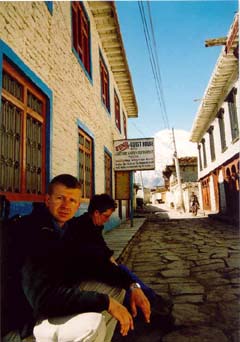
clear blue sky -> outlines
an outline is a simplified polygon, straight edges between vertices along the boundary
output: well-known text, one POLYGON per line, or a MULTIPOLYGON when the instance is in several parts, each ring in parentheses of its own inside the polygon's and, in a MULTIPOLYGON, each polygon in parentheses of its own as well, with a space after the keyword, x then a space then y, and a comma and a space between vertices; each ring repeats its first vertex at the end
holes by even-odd
MULTIPOLYGON (((238 7, 238 0, 230 0, 226 1, 151 1, 150 5, 155 35, 165 101, 170 128, 190 130, 200 102, 193 101, 202 97, 211 75, 222 47, 217 46, 205 48, 204 43, 206 39, 222 37, 226 36, 238 7)), ((139 114, 138 119, 129 119, 128 132, 128 138, 150 137, 161 130, 167 128, 163 121, 157 95, 142 24, 139 8, 137 1, 116 1, 116 5, 122 34, 138 106, 139 114)), ((146 1, 145 3, 145 13, 147 13, 146 1)))

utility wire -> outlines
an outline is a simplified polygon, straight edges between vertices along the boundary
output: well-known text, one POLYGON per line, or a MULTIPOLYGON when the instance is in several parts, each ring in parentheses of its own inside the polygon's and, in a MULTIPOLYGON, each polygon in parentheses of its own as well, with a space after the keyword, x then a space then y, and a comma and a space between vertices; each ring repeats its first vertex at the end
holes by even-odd
POLYGON ((170 128, 164 96, 161 74, 159 65, 159 61, 155 36, 154 31, 152 16, 151 14, 150 1, 147 1, 147 11, 149 19, 147 22, 144 6, 142 1, 138 1, 138 4, 142 22, 143 26, 144 34, 146 42, 149 55, 149 58, 154 79, 156 89, 157 97, 160 107, 160 111, 164 125, 169 131, 170 136, 170 140, 174 149, 173 143, 173 139, 170 128), (148 22, 149 21, 150 25, 150 30, 148 22))
POLYGON ((167 125, 167 123, 164 115, 163 114, 163 108, 159 86, 157 70, 156 64, 156 60, 154 56, 153 51, 151 44, 151 40, 150 36, 147 22, 143 4, 142 5, 142 1, 138 1, 139 8, 143 25, 144 34, 148 50, 150 63, 151 65, 152 70, 156 88, 158 101, 161 109, 162 118, 164 123, 165 128, 167 125))
POLYGON ((165 102, 163 89, 162 82, 161 74, 159 64, 159 57, 158 57, 156 41, 153 27, 152 14, 151 16, 150 2, 148 1, 147 3, 148 7, 148 11, 150 22, 151 29, 153 41, 154 51, 156 64, 157 78, 158 81, 161 98, 162 99, 163 111, 166 120, 167 126, 168 130, 169 128, 169 123, 166 106, 165 102))

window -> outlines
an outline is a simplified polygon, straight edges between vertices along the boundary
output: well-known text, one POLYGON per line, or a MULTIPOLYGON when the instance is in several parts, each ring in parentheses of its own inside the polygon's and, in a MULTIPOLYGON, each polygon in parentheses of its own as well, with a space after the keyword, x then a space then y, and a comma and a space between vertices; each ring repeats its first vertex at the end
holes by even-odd
POLYGON ((205 169, 207 166, 206 151, 205 140, 204 137, 201 141, 203 149, 203 163, 205 169))
POLYGON ((126 140, 127 138, 127 123, 126 116, 123 112, 123 119, 124 133, 126 140))
POLYGON ((81 184, 82 196, 82 198, 86 199, 90 199, 92 197, 93 193, 93 143, 92 138, 83 131, 84 130, 79 129, 79 180, 81 184))
POLYGON ((53 10, 53 1, 45 1, 46 7, 47 5, 48 10, 51 14, 52 16, 53 10))
POLYGON ((204 168, 202 168, 202 163, 201 150, 201 146, 202 145, 198 144, 198 155, 199 159, 198 157, 199 161, 199 165, 200 171, 204 168))
POLYGON ((1 159, 0 162, 0 192, 4 192, 9 200, 24 200, 35 201, 42 200, 45 192, 46 162, 46 106, 47 100, 44 94, 39 90, 26 78, 21 74, 9 63, 3 59, 2 89, 0 127, 1 125, 0 138, 1 159))
POLYGON ((103 60, 102 56, 100 54, 100 69, 101 87, 101 95, 102 101, 109 112, 110 112, 110 108, 109 91, 109 76, 108 71, 103 60))
POLYGON ((72 22, 73 42, 73 46, 83 65, 89 75, 91 74, 90 65, 90 26, 89 21, 84 9, 83 4, 79 1, 72 1, 72 22))
POLYGON ((121 127, 120 112, 120 106, 119 99, 115 91, 114 93, 114 97, 115 113, 115 121, 116 125, 120 132, 121 132, 121 127))
POLYGON ((223 153, 226 149, 226 140, 225 131, 224 114, 224 109, 222 108, 218 111, 217 115, 219 126, 220 135, 221 145, 221 149, 223 153))
POLYGON ((105 167, 105 193, 110 194, 108 195, 112 196, 112 159, 109 153, 105 151, 104 153, 105 167))
POLYGON ((236 97, 237 89, 235 88, 233 88, 227 97, 225 101, 229 102, 228 103, 228 107, 229 111, 231 130, 232 140, 233 141, 238 138, 239 138, 239 130, 237 114, 236 101, 236 97))
POLYGON ((215 150, 214 137, 213 132, 214 128, 215 127, 211 126, 210 127, 207 132, 208 132, 209 136, 210 153, 211 157, 211 161, 214 161, 215 159, 215 150))

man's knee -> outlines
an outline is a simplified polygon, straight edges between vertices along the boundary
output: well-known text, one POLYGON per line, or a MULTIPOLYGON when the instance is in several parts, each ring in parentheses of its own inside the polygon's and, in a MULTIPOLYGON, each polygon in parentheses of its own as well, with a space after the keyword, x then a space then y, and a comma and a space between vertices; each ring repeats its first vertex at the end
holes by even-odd
POLYGON ((106 334, 106 326, 103 314, 98 313, 90 312, 88 313, 84 313, 73 316, 68 316, 48 319, 44 320, 38 324, 34 328, 34 335, 36 339, 36 342, 51 342, 55 341, 62 342, 70 342, 68 341, 78 342, 82 341, 87 342, 103 342, 106 334))

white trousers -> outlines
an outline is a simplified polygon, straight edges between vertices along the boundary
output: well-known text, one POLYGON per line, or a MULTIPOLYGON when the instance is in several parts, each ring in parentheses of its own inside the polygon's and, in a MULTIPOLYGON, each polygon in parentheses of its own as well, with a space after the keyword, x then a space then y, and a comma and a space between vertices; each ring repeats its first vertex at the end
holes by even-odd
MULTIPOLYGON (((83 313, 76 315, 45 319, 36 325, 33 332, 36 342, 110 342, 116 326, 117 322, 107 311, 103 311, 103 314, 94 312, 83 313)), ((109 286, 105 284, 93 281, 89 281, 85 282, 81 282, 80 287, 79 285, 80 290, 91 291, 95 291, 107 294, 122 303, 125 295, 125 290, 109 286)))
POLYGON ((46 319, 36 325, 33 332, 36 342, 100 342, 104 342, 105 337, 106 333, 106 329, 105 318, 101 313, 89 312, 71 316, 59 317, 46 319))

